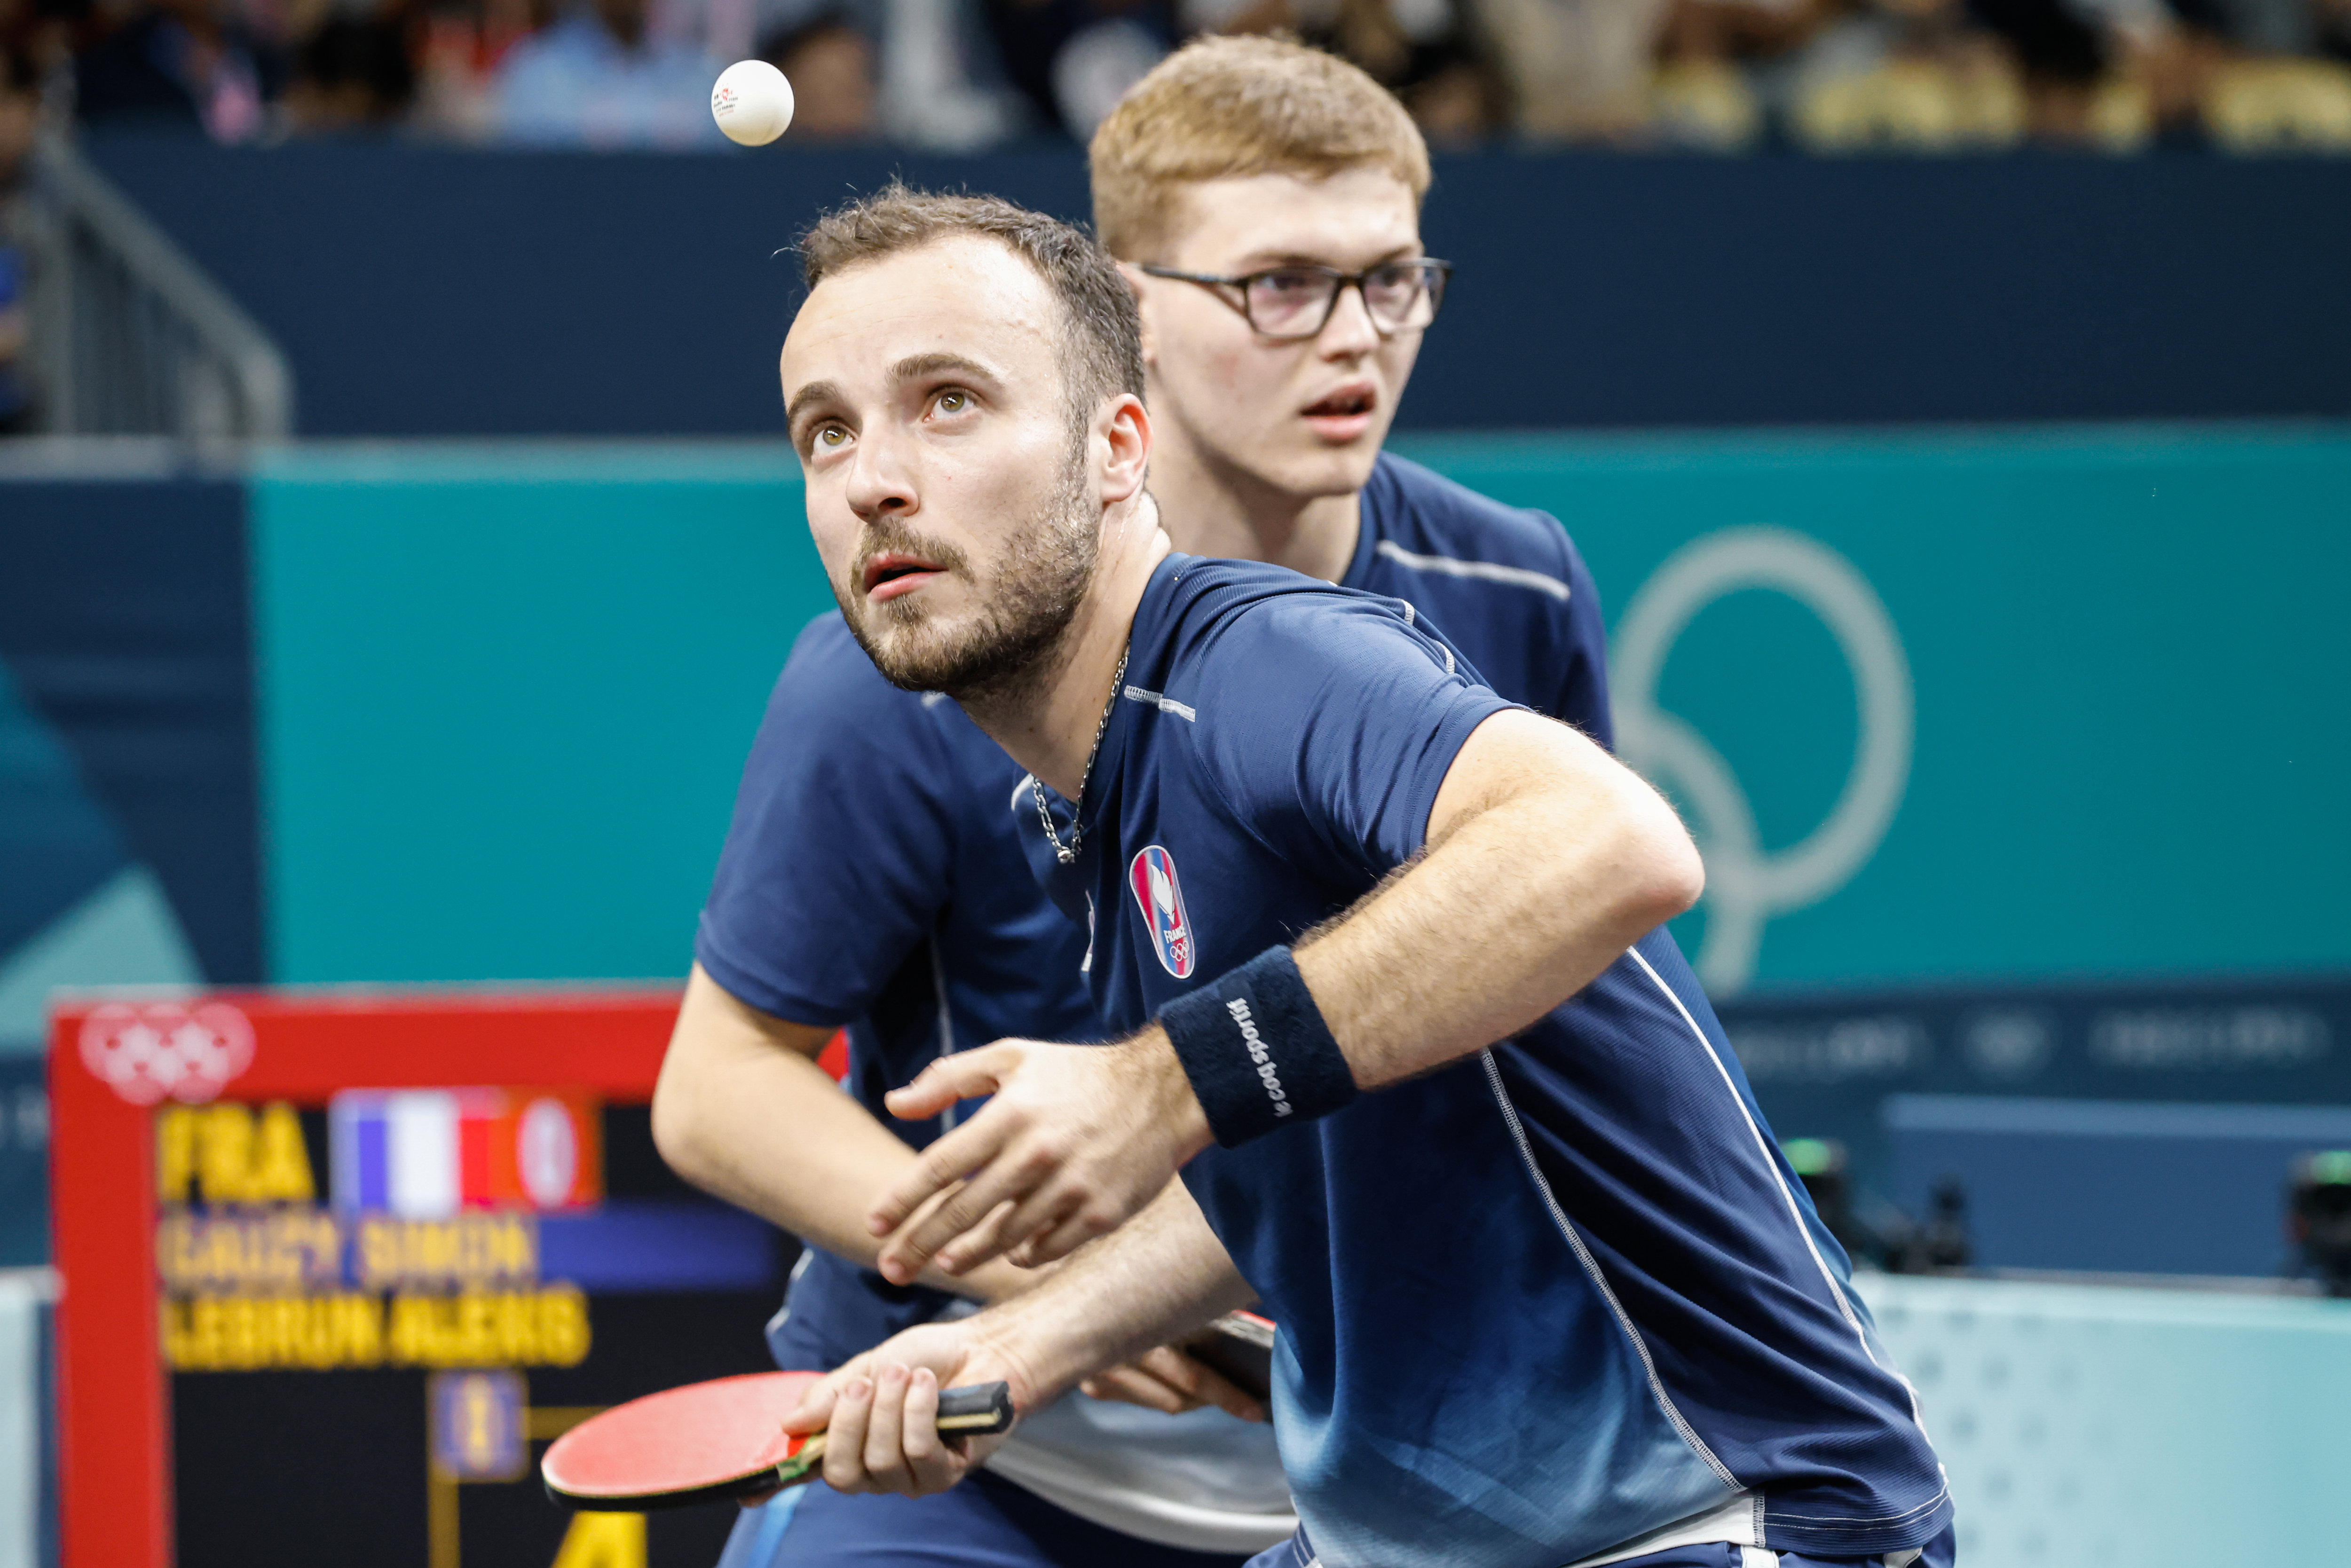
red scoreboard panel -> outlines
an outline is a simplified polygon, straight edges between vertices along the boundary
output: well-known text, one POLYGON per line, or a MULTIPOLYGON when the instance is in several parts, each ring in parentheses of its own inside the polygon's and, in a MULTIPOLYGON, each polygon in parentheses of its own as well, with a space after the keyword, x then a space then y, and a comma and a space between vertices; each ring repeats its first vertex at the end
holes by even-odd
POLYGON ((594 1410, 659 1386, 768 1366, 760 1329, 778 1301, 791 1243, 758 1220, 684 1188, 653 1153, 646 1108, 678 1002, 674 992, 467 992, 451 995, 232 995, 73 1006, 55 1016, 50 1056, 58 1317, 61 1547, 66 1568, 158 1568, 303 1562, 404 1568, 552 1564, 564 1568, 708 1568, 732 1520, 729 1509, 641 1517, 566 1514, 546 1500, 534 1473, 542 1445, 594 1410))

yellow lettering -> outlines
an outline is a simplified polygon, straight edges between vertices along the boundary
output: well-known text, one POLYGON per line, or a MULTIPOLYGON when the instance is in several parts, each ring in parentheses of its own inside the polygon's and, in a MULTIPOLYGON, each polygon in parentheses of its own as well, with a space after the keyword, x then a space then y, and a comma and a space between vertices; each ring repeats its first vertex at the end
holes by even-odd
POLYGON ((199 1194, 206 1204, 233 1204, 247 1200, 252 1166, 253 1122, 246 1107, 232 1103, 219 1103, 195 1113, 199 1119, 197 1171, 199 1194))
POLYGON ((317 1296, 201 1296, 192 1299, 164 1298, 159 1314, 162 1351, 167 1364, 176 1370, 247 1370, 277 1367, 319 1369, 374 1366, 382 1360, 382 1318, 377 1301, 362 1293, 345 1292, 317 1296))
POLYGON ((493 1262, 494 1271, 500 1277, 519 1281, 535 1280, 538 1273, 537 1228, 535 1220, 507 1215, 498 1228, 493 1262))
POLYGON ((366 1366, 375 1365, 383 1359, 383 1330, 381 1311, 373 1298, 355 1295, 343 1298, 343 1342, 350 1364, 366 1366))
POLYGON ((461 1364, 488 1364, 497 1360, 493 1338, 495 1312, 490 1297, 478 1291, 467 1291, 456 1299, 455 1360, 461 1364))
POLYGON ((359 1258, 362 1283, 371 1288, 381 1288, 395 1282, 399 1277, 399 1223, 379 1218, 369 1218, 362 1222, 360 1235, 359 1258))
POLYGON ((394 1297, 391 1303, 387 1341, 390 1358, 396 1363, 411 1364, 431 1364, 433 1343, 432 1300, 420 1296, 403 1293, 394 1297))
POLYGON ((526 1284, 537 1279, 537 1225, 529 1216, 507 1213, 475 1213, 444 1221, 405 1221, 373 1216, 360 1223, 358 1258, 362 1283, 381 1289, 526 1284))
POLYGON ((647 1555, 645 1516, 640 1513, 580 1512, 574 1515, 551 1568, 646 1568, 647 1555))
POLYGON ((280 1101, 266 1105, 259 1124, 257 1156, 247 1186, 248 1201, 308 1203, 315 1198, 316 1187, 297 1112, 290 1103, 280 1101))
POLYGON ((586 1358, 592 1343, 586 1296, 574 1286, 558 1284, 542 1291, 539 1295, 539 1364, 571 1367, 586 1358))
POLYGON ((158 1316, 162 1354, 167 1365, 175 1368, 189 1367, 192 1364, 193 1346, 187 1321, 187 1303, 166 1295, 160 1301, 158 1316))
POLYGON ((495 1360, 510 1364, 530 1364, 538 1362, 538 1311, 537 1298, 529 1293, 504 1292, 493 1298, 495 1360))

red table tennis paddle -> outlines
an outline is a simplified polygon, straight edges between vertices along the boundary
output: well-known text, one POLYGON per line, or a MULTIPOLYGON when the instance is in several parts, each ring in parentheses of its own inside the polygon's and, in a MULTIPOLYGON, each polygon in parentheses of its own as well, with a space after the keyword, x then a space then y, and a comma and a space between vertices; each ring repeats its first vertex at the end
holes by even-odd
MULTIPOLYGON (((573 1428, 549 1447, 540 1468, 549 1497, 578 1510, 633 1511, 735 1499, 811 1481, 820 1468, 826 1434, 798 1436, 783 1432, 781 1424, 821 1375, 807 1372, 778 1372, 723 1378, 665 1390, 610 1408, 573 1428)), ((992 1434, 1008 1428, 1014 1417, 1008 1384, 998 1382, 941 1391, 937 1430, 951 1435, 992 1434)))

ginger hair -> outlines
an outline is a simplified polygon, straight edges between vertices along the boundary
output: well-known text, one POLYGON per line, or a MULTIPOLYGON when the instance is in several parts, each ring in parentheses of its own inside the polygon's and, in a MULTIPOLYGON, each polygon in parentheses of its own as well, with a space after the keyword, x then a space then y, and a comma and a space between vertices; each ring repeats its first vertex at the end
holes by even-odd
POLYGON ((1318 180, 1363 164, 1388 171, 1408 186, 1417 205, 1432 181, 1427 150, 1421 133, 1396 99, 1353 65, 1287 38, 1221 35, 1195 41, 1166 57, 1128 92, 1095 131, 1089 152, 1095 229, 1104 247, 1122 261, 1144 261, 1170 236, 1190 183, 1280 172, 1318 180))

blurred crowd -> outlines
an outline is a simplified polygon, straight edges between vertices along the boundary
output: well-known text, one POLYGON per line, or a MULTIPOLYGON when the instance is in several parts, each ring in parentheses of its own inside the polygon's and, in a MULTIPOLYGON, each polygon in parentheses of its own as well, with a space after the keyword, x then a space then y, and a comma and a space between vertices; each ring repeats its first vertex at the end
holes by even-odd
POLYGON ((791 137, 967 150, 1029 137, 1084 137, 1125 88, 1185 37, 1203 31, 1288 31, 1352 59, 1395 90, 1438 145, 1585 143, 1624 147, 1975 150, 2035 143, 2123 150, 2174 141, 2245 149, 2351 150, 2351 0, 0 0, 0 157, 34 120, 177 127, 225 142, 385 131, 450 141, 613 148, 721 146, 705 105, 711 79, 726 61, 757 56, 780 66, 799 93, 791 137))

